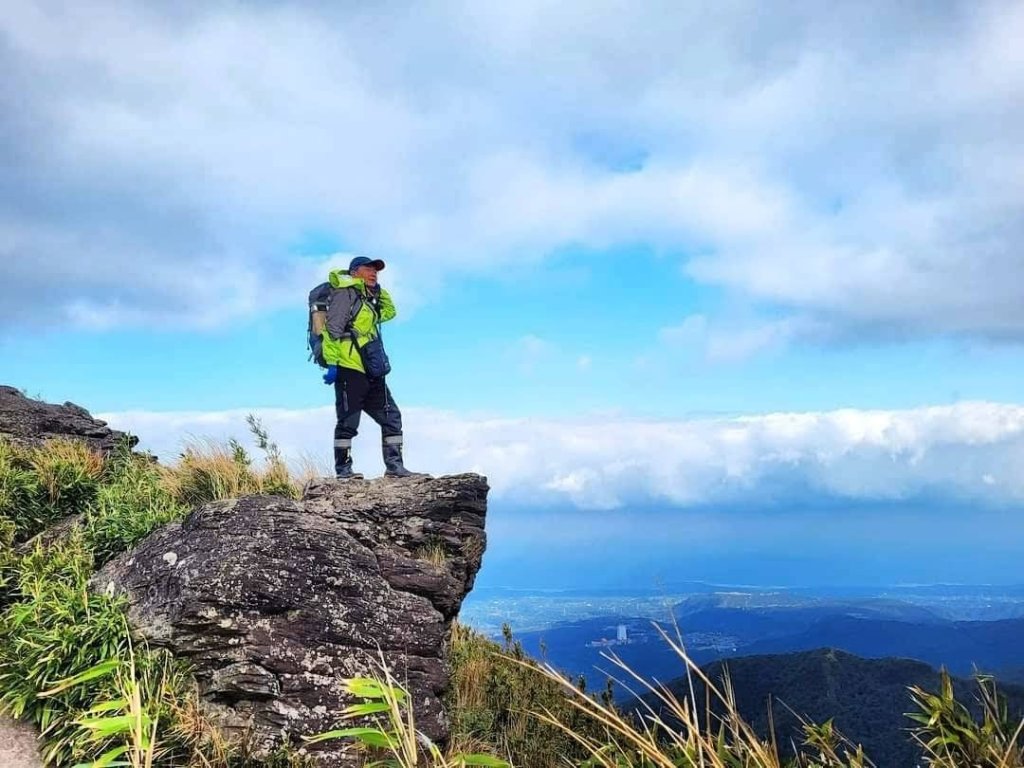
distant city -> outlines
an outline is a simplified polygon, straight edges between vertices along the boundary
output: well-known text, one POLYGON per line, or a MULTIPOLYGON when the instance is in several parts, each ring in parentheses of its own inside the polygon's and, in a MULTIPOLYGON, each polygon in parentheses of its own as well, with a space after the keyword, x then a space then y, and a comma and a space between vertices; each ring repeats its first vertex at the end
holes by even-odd
POLYGON ((866 658, 892 657, 917 659, 935 667, 945 666, 956 674, 969 675, 978 670, 990 672, 1007 682, 1024 682, 1024 586, 956 585, 898 585, 882 588, 768 588, 683 582, 660 590, 612 590, 591 593, 551 590, 541 592, 495 587, 477 588, 463 606, 460 621, 496 639, 507 625, 527 652, 574 676, 583 675, 602 683, 620 660, 645 677, 666 681, 681 674, 681 661, 667 640, 680 647, 698 664, 731 658, 835 648, 866 658))
MULTIPOLYGON (((532 590, 507 587, 477 587, 464 603, 460 616, 462 622, 490 636, 499 636, 506 623, 517 633, 539 631, 561 624, 602 617, 625 617, 648 620, 624 625, 631 636, 630 642, 644 642, 653 621, 672 623, 676 606, 697 597, 715 596, 717 603, 747 610, 802 605, 818 600, 851 599, 889 600, 925 609, 948 621, 985 621, 1024 618, 1024 585, 895 585, 881 588, 769 587, 685 583, 661 589, 635 589, 609 590, 587 593, 576 590, 532 590)), ((691 643, 728 645, 729 638, 707 638, 697 634, 687 640, 691 643)), ((618 642, 617 626, 613 637, 618 642)))

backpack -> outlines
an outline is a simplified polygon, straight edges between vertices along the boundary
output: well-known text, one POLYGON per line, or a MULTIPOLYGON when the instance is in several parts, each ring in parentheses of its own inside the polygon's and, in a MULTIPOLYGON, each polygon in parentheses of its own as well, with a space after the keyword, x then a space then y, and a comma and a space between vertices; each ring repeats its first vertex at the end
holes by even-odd
POLYGON ((307 331, 307 348, 309 352, 309 360, 326 369, 328 366, 323 357, 323 343, 322 332, 326 325, 328 309, 332 287, 328 282, 323 282, 312 289, 309 294, 309 315, 307 331))
MULTIPOLYGON (((327 324, 328 313, 330 302, 335 290, 327 281, 313 288, 309 294, 309 316, 307 330, 307 347, 309 351, 309 359, 324 369, 329 367, 323 356, 323 338, 322 333, 327 324)), ((380 378, 390 372, 391 368, 378 327, 378 335, 362 347, 354 345, 356 352, 360 355, 366 374, 372 378, 380 378)), ((363 301, 360 297, 354 302, 345 327, 348 329, 362 307, 363 301)))

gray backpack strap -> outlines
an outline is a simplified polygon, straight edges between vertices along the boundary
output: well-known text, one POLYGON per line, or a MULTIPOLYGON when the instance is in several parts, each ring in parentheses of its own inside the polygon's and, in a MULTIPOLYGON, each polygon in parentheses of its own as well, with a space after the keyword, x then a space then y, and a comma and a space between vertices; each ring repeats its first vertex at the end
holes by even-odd
POLYGON ((331 338, 336 339, 344 338, 349 332, 353 321, 361 306, 361 298, 357 289, 346 287, 332 290, 328 307, 327 326, 331 338))
POLYGON ((354 348, 357 344, 356 333, 353 328, 353 324, 363 305, 364 301, 358 289, 354 288, 349 288, 355 295, 346 325, 346 333, 352 341, 354 348))

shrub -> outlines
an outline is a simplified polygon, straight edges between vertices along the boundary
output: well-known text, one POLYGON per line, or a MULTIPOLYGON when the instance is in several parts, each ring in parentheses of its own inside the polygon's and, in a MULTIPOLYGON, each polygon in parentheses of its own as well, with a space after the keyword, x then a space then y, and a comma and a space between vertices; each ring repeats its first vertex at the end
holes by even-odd
POLYGON ((162 651, 150 651, 144 647, 133 652, 122 599, 91 593, 86 585, 95 565, 81 530, 75 530, 68 539, 46 547, 38 545, 21 559, 15 596, 19 599, 0 616, 0 710, 35 723, 42 732, 44 761, 55 766, 69 766, 83 760, 92 759, 117 746, 118 733, 83 729, 80 721, 98 704, 124 699, 128 678, 119 672, 130 668, 137 713, 139 706, 160 722, 161 765, 184 765, 192 746, 182 730, 175 727, 174 713, 194 692, 194 684, 184 664, 162 651), (117 674, 96 673, 104 668, 117 674))
MULTIPOLYGON (((587 756, 572 734, 549 722, 544 722, 533 715, 535 711, 549 711, 573 731, 596 739, 605 736, 605 728, 573 707, 559 683, 541 674, 537 665, 528 658, 509 628, 505 628, 503 645, 493 642, 477 632, 456 623, 452 629, 451 651, 452 683, 447 703, 451 713, 453 748, 461 752, 487 751, 501 756, 520 768, 550 768, 563 765, 567 759, 581 760, 587 756)), ((584 695, 582 681, 576 681, 574 690, 584 695)), ((610 706, 610 700, 606 695, 603 700, 610 706)))
POLYGON ((40 447, 22 447, 0 440, 0 517, 13 523, 15 531, 14 541, 25 541, 60 519, 82 513, 96 496, 104 470, 103 458, 82 443, 68 440, 52 440, 40 447))
POLYGON ((133 768, 153 768, 157 766, 185 766, 192 752, 192 745, 178 738, 182 733, 172 725, 177 702, 187 694, 191 681, 186 667, 164 651, 150 652, 144 648, 137 654, 129 644, 127 657, 106 660, 71 678, 58 682, 53 688, 39 693, 40 698, 50 698, 74 689, 102 681, 112 689, 113 698, 101 698, 72 722, 78 735, 77 746, 84 752, 102 753, 95 761, 79 765, 85 768, 106 768, 112 765, 124 765, 133 768))
POLYGON ((182 519, 188 509, 177 501, 165 486, 160 469, 145 457, 130 454, 113 459, 108 473, 84 519, 85 539, 98 567, 114 556, 129 549, 158 527, 172 521, 182 519))
POLYGON ((6 441, 0 439, 0 519, 5 520, 13 531, 12 542, 25 539, 39 530, 47 516, 41 505, 42 492, 39 480, 33 469, 27 450, 17 447, 6 441))
POLYGON ((38 694, 63 679, 77 675, 94 666, 98 661, 121 657, 128 647, 122 608, 116 600, 88 593, 86 583, 93 569, 93 561, 80 532, 75 532, 66 542, 46 548, 38 546, 22 559, 16 591, 20 600, 9 607, 0 619, 0 707, 14 716, 28 718, 41 728, 46 745, 43 755, 47 761, 60 765, 85 756, 73 719, 104 690, 104 683, 98 682, 66 691, 49 699, 39 699, 38 694))
POLYGON ((16 554, 14 548, 15 527, 13 522, 4 518, 0 518, 0 610, 7 604, 10 589, 17 582, 18 565, 19 559, 16 554))
POLYGON ((57 519, 82 512, 95 496, 104 470, 104 460, 102 455, 92 450, 83 442, 58 438, 30 451, 30 460, 44 496, 44 503, 53 509, 57 519))

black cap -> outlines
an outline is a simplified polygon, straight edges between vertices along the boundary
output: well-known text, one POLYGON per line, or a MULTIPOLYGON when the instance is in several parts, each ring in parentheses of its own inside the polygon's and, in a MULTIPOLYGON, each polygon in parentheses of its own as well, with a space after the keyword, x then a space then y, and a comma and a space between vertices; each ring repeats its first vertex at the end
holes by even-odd
POLYGON ((373 267, 379 271, 385 269, 385 261, 378 259, 372 259, 361 256, 352 259, 349 268, 349 274, 354 273, 359 267, 368 265, 373 267))

